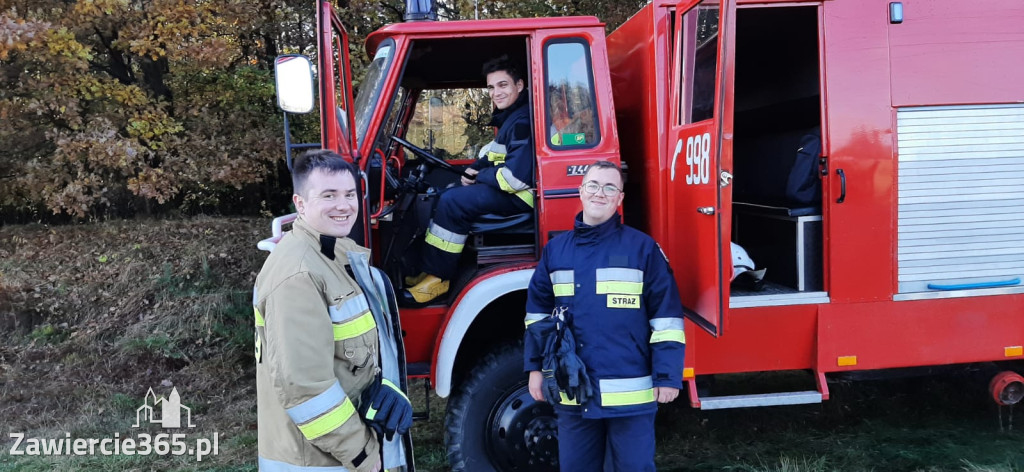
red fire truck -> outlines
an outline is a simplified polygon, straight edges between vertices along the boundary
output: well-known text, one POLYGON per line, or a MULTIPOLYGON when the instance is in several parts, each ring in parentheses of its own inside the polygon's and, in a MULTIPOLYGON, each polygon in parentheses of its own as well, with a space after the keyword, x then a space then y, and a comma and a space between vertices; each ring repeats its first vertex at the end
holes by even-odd
MULTIPOLYGON (((471 132, 474 109, 490 107, 482 95, 481 63, 502 53, 525 65, 536 153, 536 209, 513 217, 486 217, 474 227, 449 297, 430 307, 400 310, 410 376, 426 378, 439 396, 448 398, 445 439, 454 470, 556 470, 556 430, 549 406, 533 402, 526 390, 521 343, 526 288, 541 247, 556 233, 569 230, 580 207, 577 190, 587 166, 600 158, 623 163, 628 175, 624 216, 628 223, 651 234, 665 250, 676 275, 684 304, 697 315, 686 321, 687 353, 684 377, 690 405, 704 409, 810 403, 828 399, 828 380, 855 373, 980 363, 997 366, 991 388, 995 401, 1012 405, 1024 396, 1024 247, 1024 61, 1024 8, 1018 0, 967 2, 952 0, 829 0, 819 1, 653 0, 606 38, 604 25, 595 17, 403 22, 373 32, 364 45, 372 60, 353 98, 346 31, 329 2, 318 2, 316 78, 304 56, 283 56, 276 62, 279 102, 286 112, 320 111, 323 146, 355 160, 363 171, 363 243, 373 249, 375 261, 399 287, 410 270, 435 198, 492 136, 471 132), (697 386, 716 375, 771 371, 807 372, 807 387, 797 392, 720 396, 697 386), (731 285, 735 241, 765 274, 761 285, 731 285), (812 198, 793 198, 793 182, 810 187, 812 198), (459 127, 448 120, 466 118, 459 127)), ((409 11, 409 19, 429 19, 430 12, 409 11)))

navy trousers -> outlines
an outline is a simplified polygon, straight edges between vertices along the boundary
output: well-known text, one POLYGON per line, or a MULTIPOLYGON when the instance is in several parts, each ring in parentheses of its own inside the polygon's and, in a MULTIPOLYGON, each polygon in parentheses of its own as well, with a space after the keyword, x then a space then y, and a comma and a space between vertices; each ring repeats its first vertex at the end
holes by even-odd
POLYGON ((531 207, 518 197, 487 185, 478 183, 473 185, 453 187, 443 192, 426 235, 421 270, 445 280, 450 280, 455 274, 459 257, 474 221, 483 214, 494 214, 505 216, 532 211, 531 207))
POLYGON ((557 417, 560 472, 597 472, 611 470, 617 472, 654 472, 655 440, 654 431, 655 413, 613 418, 593 419, 585 419, 578 413, 558 410, 557 417), (610 450, 608 455, 612 468, 605 468, 606 445, 610 450))

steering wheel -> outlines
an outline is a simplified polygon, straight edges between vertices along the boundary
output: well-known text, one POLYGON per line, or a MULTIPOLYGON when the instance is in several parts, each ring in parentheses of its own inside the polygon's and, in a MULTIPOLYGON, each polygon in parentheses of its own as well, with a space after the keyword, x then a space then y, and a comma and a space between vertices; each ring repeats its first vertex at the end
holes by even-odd
POLYGON ((474 177, 454 167, 447 162, 437 157, 425 150, 416 146, 405 140, 393 135, 390 138, 402 146, 410 150, 413 154, 422 159, 423 162, 430 166, 442 169, 460 176, 464 176, 473 180, 474 177))

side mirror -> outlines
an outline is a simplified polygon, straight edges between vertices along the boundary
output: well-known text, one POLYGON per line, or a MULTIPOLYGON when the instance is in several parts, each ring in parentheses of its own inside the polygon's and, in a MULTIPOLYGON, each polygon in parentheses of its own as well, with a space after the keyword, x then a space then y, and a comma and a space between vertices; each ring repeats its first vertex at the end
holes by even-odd
POLYGON ((278 105, 283 111, 291 113, 308 113, 312 111, 314 106, 314 86, 312 64, 307 57, 300 55, 283 55, 277 57, 275 61, 275 81, 278 105))

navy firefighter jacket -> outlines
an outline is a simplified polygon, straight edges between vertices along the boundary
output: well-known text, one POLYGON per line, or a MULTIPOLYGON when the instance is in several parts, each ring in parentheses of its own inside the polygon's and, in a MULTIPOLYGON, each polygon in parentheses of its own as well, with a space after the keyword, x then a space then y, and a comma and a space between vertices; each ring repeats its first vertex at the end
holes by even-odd
POLYGON ((594 396, 580 407, 564 399, 557 408, 582 408, 582 416, 590 418, 625 416, 652 412, 657 410, 653 387, 682 387, 685 341, 683 326, 683 310, 674 278, 663 252, 651 237, 622 223, 618 213, 602 224, 591 226, 583 223, 581 213, 577 216, 574 230, 556 236, 546 246, 530 282, 527 301, 524 371, 540 371, 543 361, 543 341, 529 328, 532 323, 550 315, 556 307, 568 307, 567 323, 571 328, 577 343, 576 350, 594 387, 594 396))
POLYGON ((533 208, 534 164, 535 158, 533 148, 528 99, 530 95, 524 90, 513 104, 504 110, 495 110, 490 124, 499 128, 494 141, 488 145, 488 151, 484 157, 471 164, 472 168, 480 171, 476 178, 476 182, 485 184, 514 195, 533 208))

